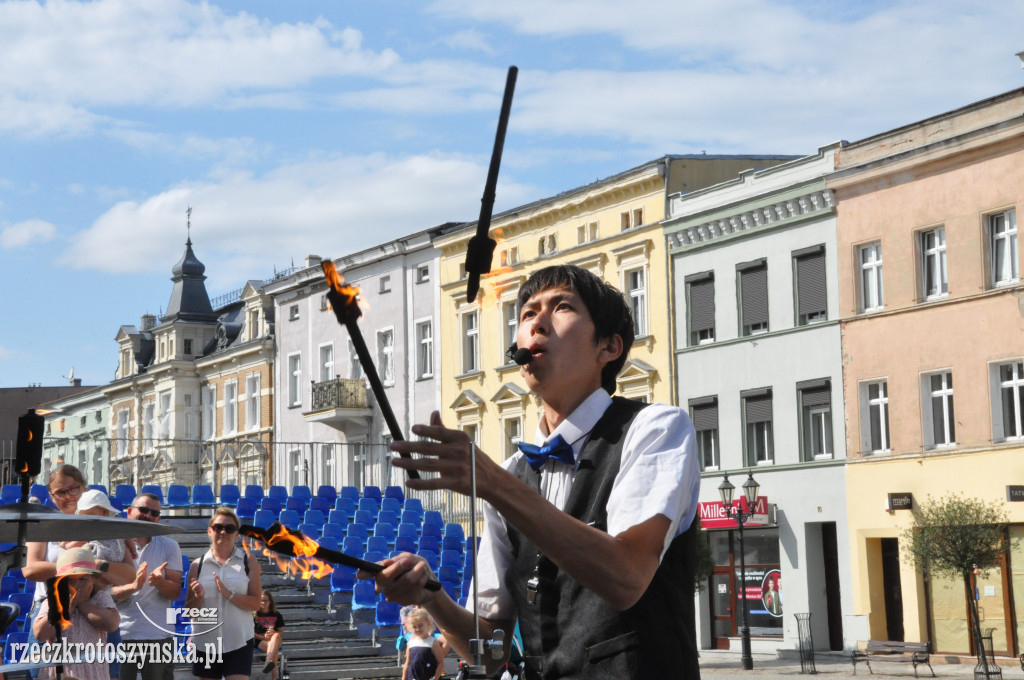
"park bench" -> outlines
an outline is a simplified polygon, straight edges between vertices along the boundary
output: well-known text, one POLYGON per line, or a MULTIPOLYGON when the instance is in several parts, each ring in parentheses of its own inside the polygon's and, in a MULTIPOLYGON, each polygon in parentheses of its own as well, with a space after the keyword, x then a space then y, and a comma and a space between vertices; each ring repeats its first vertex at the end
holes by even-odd
POLYGON ((869 671, 873 674, 870 664, 871 660, 898 662, 910 662, 913 666, 916 678, 918 675, 918 665, 927 665, 934 678, 935 674, 930 663, 930 642, 914 642, 870 640, 866 642, 863 650, 854 650, 851 656, 855 675, 858 662, 863 661, 868 665, 869 671))

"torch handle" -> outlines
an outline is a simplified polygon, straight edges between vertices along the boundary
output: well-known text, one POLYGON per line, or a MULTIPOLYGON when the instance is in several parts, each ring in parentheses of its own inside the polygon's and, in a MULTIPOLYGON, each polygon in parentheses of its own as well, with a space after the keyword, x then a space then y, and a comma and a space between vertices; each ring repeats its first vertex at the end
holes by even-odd
MULTIPOLYGON (((375 365, 355 317, 344 321, 360 363, 367 378, 382 414, 394 441, 401 441, 405 440, 386 394, 375 365)), ((405 471, 410 479, 419 479, 419 473, 415 470, 410 469, 405 471)), ((411 457, 407 454, 401 454, 405 457, 411 457)))

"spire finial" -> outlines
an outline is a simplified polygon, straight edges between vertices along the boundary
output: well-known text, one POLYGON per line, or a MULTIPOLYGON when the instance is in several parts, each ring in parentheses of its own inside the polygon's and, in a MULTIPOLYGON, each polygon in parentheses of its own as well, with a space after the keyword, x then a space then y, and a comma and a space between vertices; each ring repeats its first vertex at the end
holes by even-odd
POLYGON ((191 218, 192 209, 191 206, 188 206, 186 211, 187 221, 187 246, 191 246, 190 234, 191 218))

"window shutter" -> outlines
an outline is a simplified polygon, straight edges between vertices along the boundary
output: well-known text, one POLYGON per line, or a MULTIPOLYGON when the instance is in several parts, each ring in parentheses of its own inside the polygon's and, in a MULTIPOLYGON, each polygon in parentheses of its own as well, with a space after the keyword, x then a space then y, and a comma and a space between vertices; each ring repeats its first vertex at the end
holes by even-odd
POLYGON ((718 417, 717 398, 713 397, 709 397, 694 400, 690 400, 689 404, 692 414, 692 421, 696 431, 718 430, 718 417))
POLYGON ((761 389, 741 392, 741 397, 744 399, 745 423, 750 424, 762 422, 771 421, 772 417, 772 394, 770 389, 761 389))
POLYGON ((741 298, 742 314, 742 326, 751 326, 762 323, 767 324, 768 317, 767 267, 764 259, 749 263, 739 265, 741 298))
POLYGON ((714 278, 712 273, 708 273, 686 278, 689 288, 689 297, 688 308, 690 316, 690 332, 697 332, 715 328, 714 278))
POLYGON ((802 390, 800 393, 801 397, 801 407, 828 406, 830 403, 830 389, 828 385, 821 387, 802 390))
POLYGON ((825 254, 823 245, 795 253, 797 268, 798 306, 798 313, 803 316, 825 312, 827 308, 826 295, 825 254))

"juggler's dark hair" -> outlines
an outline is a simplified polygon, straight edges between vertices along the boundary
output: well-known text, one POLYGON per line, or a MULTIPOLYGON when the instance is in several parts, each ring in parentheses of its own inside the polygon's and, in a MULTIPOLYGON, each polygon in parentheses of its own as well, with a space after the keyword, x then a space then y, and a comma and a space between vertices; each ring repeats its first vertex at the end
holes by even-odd
POLYGON ((533 296, 543 291, 554 288, 567 288, 581 298, 595 326, 595 344, 617 335, 622 338, 623 348, 619 357, 604 366, 601 377, 601 385, 610 394, 614 394, 616 387, 616 378, 627 358, 635 337, 634 324, 631 312, 621 292, 586 269, 571 265, 559 265, 543 268, 533 273, 518 292, 517 309, 521 311, 524 304, 533 296))

